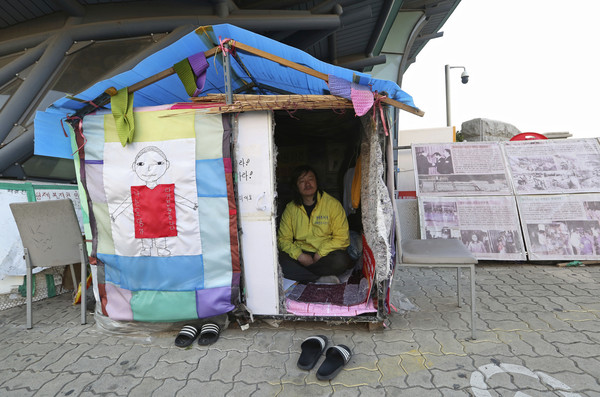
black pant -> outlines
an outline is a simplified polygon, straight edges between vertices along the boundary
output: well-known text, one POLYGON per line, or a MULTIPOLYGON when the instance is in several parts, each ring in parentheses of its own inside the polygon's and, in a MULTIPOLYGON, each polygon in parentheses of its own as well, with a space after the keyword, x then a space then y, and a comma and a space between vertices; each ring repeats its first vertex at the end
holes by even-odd
MULTIPOLYGON (((352 260, 345 250, 336 250, 323 257, 316 262, 308 266, 305 266, 295 259, 291 258, 288 254, 282 251, 279 252, 279 263, 282 269, 285 278, 301 282, 311 282, 316 281, 320 276, 335 275, 339 275, 343 273, 348 269, 352 268, 354 264, 352 260)), ((304 253, 314 256, 314 253, 308 252, 304 253)))

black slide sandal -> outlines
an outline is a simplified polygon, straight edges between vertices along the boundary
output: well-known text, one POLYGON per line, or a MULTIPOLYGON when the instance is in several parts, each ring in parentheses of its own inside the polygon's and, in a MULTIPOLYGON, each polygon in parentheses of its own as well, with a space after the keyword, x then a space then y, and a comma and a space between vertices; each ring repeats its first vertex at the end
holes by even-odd
POLYGON ((189 325, 185 325, 181 330, 177 336, 175 340, 175 345, 178 347, 186 347, 192 344, 195 340, 198 335, 198 330, 195 326, 189 325))
POLYGON ((334 378, 349 361, 352 355, 350 349, 346 346, 341 344, 329 348, 326 353, 326 358, 319 368, 316 375, 319 380, 330 380, 334 378))
POLYGON ((316 364, 322 353, 327 345, 328 340, 325 336, 321 335, 317 335, 306 338, 301 345, 301 349, 302 351, 297 363, 297 366, 301 369, 305 370, 309 370, 313 368, 316 364))
POLYGON ((220 328, 217 324, 213 323, 207 323, 202 325, 198 342, 199 345, 210 345, 216 342, 219 338, 220 328))

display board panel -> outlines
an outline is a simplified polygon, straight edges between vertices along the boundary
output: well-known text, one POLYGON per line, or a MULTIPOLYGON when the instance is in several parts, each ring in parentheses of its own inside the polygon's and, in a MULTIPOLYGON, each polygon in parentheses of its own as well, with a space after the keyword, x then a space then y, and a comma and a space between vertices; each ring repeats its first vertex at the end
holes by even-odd
POLYGON ((512 191, 502 152, 498 143, 456 143, 434 144, 412 144, 413 161, 415 165, 415 180, 417 195, 422 196, 463 196, 486 195, 510 195, 512 191))
MULTIPOLYGON (((10 203, 20 202, 62 199, 68 198, 72 200, 79 220, 81 228, 83 232, 83 223, 81 217, 79 194, 75 185, 57 184, 50 183, 36 184, 28 182, 16 181, 0 182, 0 227, 3 232, 3 238, 0 244, 0 281, 6 276, 22 276, 26 274, 26 266, 23 257, 23 246, 13 217, 9 207, 10 203)), ((35 267, 34 273, 40 272, 46 268, 41 267, 35 267)))
POLYGON ((577 193, 600 192, 600 146, 597 139, 571 139, 567 140, 543 140, 504 142, 503 147, 515 194, 519 195, 577 193))
POLYGON ((570 195, 541 195, 521 196, 517 197, 521 221, 530 260, 595 260, 600 256, 600 194, 574 194, 570 195))
POLYGON ((522 260, 526 258, 517 209, 514 197, 510 196, 482 196, 480 197, 419 197, 419 206, 422 239, 449 238, 460 239, 471 252, 479 259, 504 260, 522 260))

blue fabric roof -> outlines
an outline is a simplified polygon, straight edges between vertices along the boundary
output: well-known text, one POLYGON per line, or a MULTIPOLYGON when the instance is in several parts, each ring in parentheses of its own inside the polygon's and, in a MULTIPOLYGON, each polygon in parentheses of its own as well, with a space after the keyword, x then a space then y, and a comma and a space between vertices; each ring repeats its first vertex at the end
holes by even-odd
MULTIPOLYGON (((151 55, 136 65, 133 69, 97 83, 88 89, 76 95, 77 99, 91 101, 111 87, 118 89, 132 85, 171 67, 176 63, 194 54, 206 51, 228 38, 302 65, 323 73, 364 85, 370 86, 372 91, 386 92, 389 97, 410 106, 415 107, 411 96, 402 91, 396 83, 385 80, 374 79, 369 75, 322 62, 302 51, 249 31, 227 24, 199 28, 167 47, 151 55)), ((241 51, 236 51, 239 58, 258 83, 296 94, 329 94, 329 89, 325 81, 258 56, 241 51)), ((64 97, 54 103, 44 112, 38 112, 35 119, 35 154, 55 157, 72 158, 72 150, 61 125, 61 119, 83 107, 85 103, 64 97)), ((189 101, 189 96, 177 75, 172 75, 135 92, 134 97, 134 107, 152 106, 189 101)), ((207 59, 209 63, 205 85, 201 95, 225 92, 224 75, 221 55, 207 59)), ((233 78, 232 83, 234 90, 252 81, 244 70, 236 61, 232 61, 233 78)), ((267 90, 264 94, 274 94, 267 90)))

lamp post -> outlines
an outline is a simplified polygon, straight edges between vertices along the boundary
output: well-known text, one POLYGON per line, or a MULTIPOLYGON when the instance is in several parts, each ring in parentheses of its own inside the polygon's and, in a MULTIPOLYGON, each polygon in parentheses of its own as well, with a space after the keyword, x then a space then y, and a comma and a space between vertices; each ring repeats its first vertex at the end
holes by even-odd
POLYGON ((463 84, 468 83, 469 75, 464 66, 455 66, 445 65, 445 77, 446 99, 446 112, 447 126, 451 126, 451 113, 450 90, 450 84, 449 79, 450 69, 458 68, 463 69, 463 73, 461 75, 461 80, 463 84))

